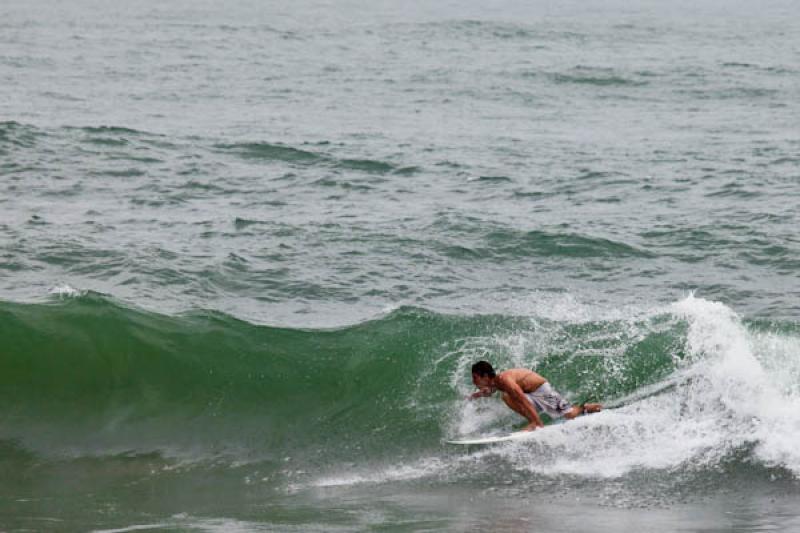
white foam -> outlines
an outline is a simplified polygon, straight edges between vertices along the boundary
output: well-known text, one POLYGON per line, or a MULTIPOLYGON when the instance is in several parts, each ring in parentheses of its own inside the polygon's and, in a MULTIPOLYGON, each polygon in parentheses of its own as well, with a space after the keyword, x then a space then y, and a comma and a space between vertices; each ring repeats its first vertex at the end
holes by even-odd
POLYGON ((656 312, 663 312, 663 306, 656 306, 631 303, 624 305, 611 307, 602 303, 583 300, 571 293, 559 293, 540 291, 534 291, 525 297, 506 304, 502 310, 520 316, 528 316, 564 324, 579 324, 604 321, 637 321, 651 316, 656 312))
POLYGON ((322 488, 336 487, 372 483, 383 483, 391 481, 406 481, 437 474, 449 466, 440 458, 427 458, 410 464, 392 465, 379 469, 372 469, 356 473, 350 472, 346 474, 334 474, 319 478, 312 482, 311 486, 322 488))
POLYGON ((78 297, 86 293, 85 291, 76 289, 67 284, 63 284, 52 287, 49 291, 49 294, 61 297, 78 297))
POLYGON ((800 439, 800 396, 798 392, 800 369, 800 344, 796 338, 784 336, 779 340, 772 336, 749 333, 734 313, 721 304, 688 297, 677 306, 690 321, 689 345, 696 357, 706 355, 697 370, 707 372, 710 383, 709 390, 704 391, 707 400, 719 399, 724 405, 729 421, 729 434, 725 435, 728 443, 736 443, 740 434, 751 434, 756 446, 754 452, 757 458, 771 466, 782 466, 789 469, 796 475, 800 475, 800 449, 796 444, 800 439))
MULTIPOLYGON (((495 448, 493 453, 503 456, 519 469, 549 475, 569 475, 617 477, 636 470, 682 468, 700 468, 715 464, 731 453, 752 447, 755 458, 766 465, 785 467, 800 477, 800 363, 800 340, 783 334, 751 333, 732 309, 722 304, 691 296, 664 308, 651 310, 652 317, 667 312, 688 325, 683 358, 676 358, 676 370, 663 386, 654 385, 655 393, 636 399, 622 407, 547 428, 531 440, 495 448)), ((468 434, 487 427, 502 408, 499 401, 492 406, 465 406, 449 430, 456 434, 468 434)), ((501 359, 501 367, 519 357, 511 353, 501 359)), ((640 337, 634 334, 629 338, 635 342, 640 337)))
POLYGON ((163 529, 168 527, 172 524, 164 523, 153 523, 151 524, 147 524, 133 525, 121 528, 112 529, 92 530, 95 533, 127 533, 135 531, 139 531, 156 530, 163 529))
MULTIPOLYGON (((156 523, 131 525, 126 527, 111 529, 93 530, 93 533, 127 533, 137 531, 147 531, 156 530, 160 531, 177 529, 184 530, 201 531, 211 533, 230 533, 263 531, 267 532, 276 530, 274 524, 268 523, 260 523, 227 518, 206 518, 196 517, 183 512, 172 516, 169 521, 156 523)), ((281 529, 287 531, 305 531, 309 529, 307 525, 299 526, 293 526, 281 524, 281 529)))

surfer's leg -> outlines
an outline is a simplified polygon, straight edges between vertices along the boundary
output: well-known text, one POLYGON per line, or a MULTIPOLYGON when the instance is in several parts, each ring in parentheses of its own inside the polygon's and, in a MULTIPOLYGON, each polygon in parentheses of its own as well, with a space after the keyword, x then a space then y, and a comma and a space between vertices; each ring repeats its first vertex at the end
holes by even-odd
POLYGON ((504 392, 502 395, 503 400, 508 407, 514 411, 527 419, 527 416, 524 411, 522 407, 518 405, 514 402, 509 394, 504 392))

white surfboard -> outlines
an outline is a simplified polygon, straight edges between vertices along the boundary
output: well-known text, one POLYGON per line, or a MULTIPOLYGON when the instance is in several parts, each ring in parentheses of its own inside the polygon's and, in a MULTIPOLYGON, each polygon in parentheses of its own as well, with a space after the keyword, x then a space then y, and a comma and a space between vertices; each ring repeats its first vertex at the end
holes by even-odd
POLYGON ((454 440, 446 440, 445 442, 449 444, 462 445, 485 445, 513 441, 524 440, 533 437, 539 429, 535 431, 519 431, 508 434, 502 435, 489 436, 477 438, 454 440))
POLYGON ((533 431, 518 431, 506 434, 481 437, 465 439, 444 440, 447 444, 464 445, 486 445, 505 442, 514 441, 526 440, 531 438, 547 427, 564 423, 566 420, 562 418, 553 421, 544 427, 533 431))

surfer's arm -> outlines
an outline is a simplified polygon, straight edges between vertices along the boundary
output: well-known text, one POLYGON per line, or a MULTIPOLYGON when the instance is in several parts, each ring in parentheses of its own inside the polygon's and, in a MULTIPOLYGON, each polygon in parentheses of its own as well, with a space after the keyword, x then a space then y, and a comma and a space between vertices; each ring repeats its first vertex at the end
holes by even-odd
POLYGON ((484 388, 468 396, 467 399, 474 399, 491 396, 497 389, 491 388, 484 388))

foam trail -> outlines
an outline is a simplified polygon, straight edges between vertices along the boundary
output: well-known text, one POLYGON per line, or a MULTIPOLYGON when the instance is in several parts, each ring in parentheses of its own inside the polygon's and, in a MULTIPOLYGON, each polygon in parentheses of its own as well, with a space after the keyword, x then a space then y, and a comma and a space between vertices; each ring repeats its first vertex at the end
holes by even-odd
POLYGON ((391 465, 384 468, 366 471, 352 472, 328 475, 315 480, 310 484, 315 487, 324 488, 355 485, 360 484, 379 483, 405 481, 438 475, 450 465, 437 458, 427 458, 411 464, 391 465))

